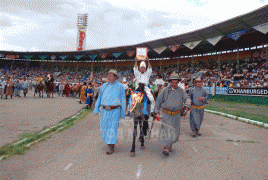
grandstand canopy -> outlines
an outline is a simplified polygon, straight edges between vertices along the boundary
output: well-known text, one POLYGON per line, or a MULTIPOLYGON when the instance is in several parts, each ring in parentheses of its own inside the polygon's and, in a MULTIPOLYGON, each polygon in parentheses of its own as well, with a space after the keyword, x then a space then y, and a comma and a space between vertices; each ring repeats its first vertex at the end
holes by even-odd
POLYGON ((47 60, 51 59, 52 55, 56 56, 56 60, 61 60, 59 56, 63 56, 68 55, 68 57, 64 60, 83 61, 92 59, 88 55, 97 55, 95 60, 100 60, 104 59, 108 60, 123 59, 134 59, 135 55, 129 57, 127 52, 132 50, 135 51, 136 47, 147 47, 149 50, 148 54, 149 58, 154 58, 173 57, 211 52, 249 47, 264 44, 268 42, 268 33, 265 34, 253 28, 258 25, 268 23, 268 5, 251 12, 208 27, 195 31, 166 38, 142 43, 129 46, 125 46, 101 49, 94 50, 59 52, 22 52, 4 51, 0 51, 0 54, 4 55, 10 54, 19 55, 20 59, 24 56, 32 56, 32 59, 40 59, 40 55, 45 55, 47 60), (245 32, 235 40, 227 36, 231 33, 239 32, 240 30, 245 32), (223 36, 214 46, 206 40, 218 36, 223 36), (184 44, 197 41, 201 41, 198 45, 191 49, 184 44), (174 52, 169 49, 169 47, 177 44, 178 49, 174 52), (167 47, 159 54, 154 49, 163 47, 167 47), (111 53, 123 53, 117 58, 111 53), (103 58, 99 55, 107 53, 107 57, 103 58), (76 56, 82 56, 80 59, 76 56))

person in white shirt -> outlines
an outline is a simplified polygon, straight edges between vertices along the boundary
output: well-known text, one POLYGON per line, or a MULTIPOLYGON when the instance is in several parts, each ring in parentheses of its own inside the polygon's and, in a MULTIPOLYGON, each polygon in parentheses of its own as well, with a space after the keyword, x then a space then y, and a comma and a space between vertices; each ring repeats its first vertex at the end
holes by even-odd
POLYGON ((183 79, 181 80, 183 81, 179 82, 178 87, 180 87, 185 91, 186 91, 185 80, 187 79, 183 79))
POLYGON ((152 68, 149 61, 148 57, 146 57, 146 60, 148 64, 148 68, 146 71, 146 65, 144 61, 143 60, 140 64, 140 70, 138 69, 137 60, 139 59, 135 58, 135 64, 134 69, 133 67, 135 77, 137 84, 140 83, 146 84, 145 85, 145 90, 146 94, 149 99, 151 103, 151 108, 150 113, 152 113, 154 109, 155 103, 154 97, 153 96, 148 86, 149 84, 149 79, 152 73, 152 68))
POLYGON ((161 77, 160 73, 159 75, 158 73, 157 78, 153 84, 157 86, 158 85, 164 85, 165 83, 161 77))

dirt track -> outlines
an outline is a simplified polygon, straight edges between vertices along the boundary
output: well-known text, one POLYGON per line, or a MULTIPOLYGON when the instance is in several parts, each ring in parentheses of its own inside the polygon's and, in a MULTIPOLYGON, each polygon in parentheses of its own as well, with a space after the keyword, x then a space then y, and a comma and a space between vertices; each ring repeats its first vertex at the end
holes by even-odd
POLYGON ((29 92, 25 98, 21 92, 21 97, 14 97, 11 100, 9 95, 8 99, 0 99, 0 138, 1 136, 0 147, 7 143, 11 143, 13 141, 18 139, 20 134, 27 132, 41 131, 45 127, 49 127, 54 125, 65 118, 69 117, 76 113, 83 108, 86 104, 78 104, 78 99, 69 97, 60 97, 54 94, 53 98, 48 98, 44 93, 44 98, 39 98, 39 96, 33 97, 33 91, 29 91, 29 92))
POLYGON ((268 134, 268 130, 257 126, 255 126, 212 114, 205 113, 204 121, 201 127, 202 136, 195 138, 190 137, 189 116, 182 120, 180 141, 174 145, 174 150, 169 157, 165 157, 162 153, 163 148, 157 144, 157 135, 160 123, 155 124, 151 140, 145 142, 146 150, 141 150, 137 142, 136 157, 129 157, 129 153, 131 146, 132 121, 128 118, 120 121, 119 134, 119 141, 115 148, 115 153, 109 156, 104 153, 107 149, 106 144, 102 142, 99 127, 99 120, 100 116, 89 115, 86 119, 78 123, 72 128, 55 135, 50 139, 39 143, 24 154, 0 162, 0 179, 110 179, 218 179, 268 179, 268 144, 267 140, 268 134))

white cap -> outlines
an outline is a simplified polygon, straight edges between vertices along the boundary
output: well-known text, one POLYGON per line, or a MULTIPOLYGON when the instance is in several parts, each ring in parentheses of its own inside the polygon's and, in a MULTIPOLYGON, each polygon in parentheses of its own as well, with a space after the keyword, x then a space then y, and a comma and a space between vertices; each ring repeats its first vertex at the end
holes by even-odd
POLYGON ((144 66, 146 69, 146 64, 143 60, 140 64, 140 67, 144 66))

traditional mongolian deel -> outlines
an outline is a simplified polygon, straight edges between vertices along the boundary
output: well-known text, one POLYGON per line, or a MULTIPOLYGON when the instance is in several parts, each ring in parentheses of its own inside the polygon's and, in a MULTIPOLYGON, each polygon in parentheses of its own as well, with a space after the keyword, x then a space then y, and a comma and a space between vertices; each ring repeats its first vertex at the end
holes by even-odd
POLYGON ((125 90, 122 84, 116 81, 112 83, 112 84, 108 82, 104 84, 101 88, 99 95, 99 96, 95 105, 95 108, 93 112, 94 114, 98 114, 100 111, 100 107, 103 106, 109 106, 107 107, 116 106, 114 107, 119 106, 118 108, 113 109, 109 111, 103 108, 102 110, 100 126, 100 130, 102 135, 102 139, 105 143, 110 144, 116 144, 118 141, 118 128, 120 119, 124 119, 125 117, 126 107, 126 103, 125 90))
POLYGON ((163 118, 159 136, 159 144, 164 146, 165 147, 171 147, 172 144, 178 141, 179 137, 180 131, 181 113, 179 113, 184 106, 190 108, 190 99, 186 93, 182 88, 178 87, 174 90, 170 85, 166 87, 165 87, 157 98, 155 107, 154 111, 155 113, 159 113, 160 112, 160 108, 163 108, 163 118))
POLYGON ((192 108, 190 114, 190 125, 191 129, 193 132, 197 131, 197 133, 200 129, 201 124, 202 124, 204 112, 204 105, 208 103, 209 96, 204 88, 200 88, 194 87, 189 92, 189 96, 192 102, 192 108), (206 98, 202 101, 199 101, 198 98, 200 97, 204 97, 206 98))

